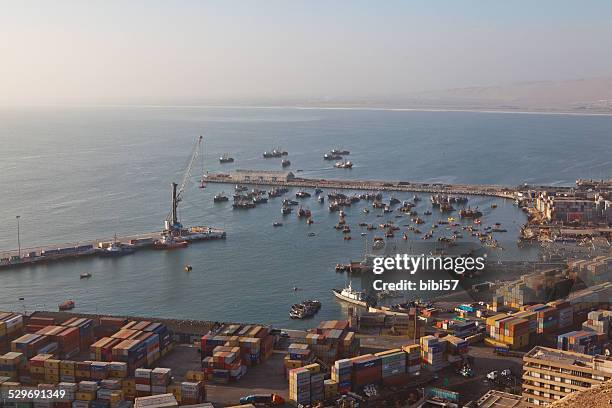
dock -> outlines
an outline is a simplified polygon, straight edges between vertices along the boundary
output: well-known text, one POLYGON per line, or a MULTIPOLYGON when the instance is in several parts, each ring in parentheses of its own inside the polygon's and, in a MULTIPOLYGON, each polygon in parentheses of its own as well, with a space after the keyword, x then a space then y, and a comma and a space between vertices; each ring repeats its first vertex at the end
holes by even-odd
MULTIPOLYGON (((17 249, 6 251, 0 251, 0 269, 10 268, 69 259, 81 258, 91 256, 105 256, 106 248, 113 243, 123 245, 135 250, 152 249, 155 241, 162 238, 164 231, 122 236, 118 236, 107 239, 99 239, 49 245, 17 249)), ((224 239, 226 238, 226 233, 223 229, 204 226, 195 226, 187 229, 179 238, 189 242, 224 239)))
POLYGON ((518 186, 512 186, 477 184, 455 184, 400 181, 366 180, 332 179, 322 179, 297 177, 293 172, 245 170, 237 170, 229 174, 225 173, 208 173, 203 178, 204 182, 211 183, 276 186, 306 188, 320 188, 336 190, 378 191, 401 192, 417 192, 439 194, 471 195, 496 197, 515 200, 519 193, 535 189, 545 189, 549 191, 568 191, 571 187, 533 186, 522 185, 518 186))

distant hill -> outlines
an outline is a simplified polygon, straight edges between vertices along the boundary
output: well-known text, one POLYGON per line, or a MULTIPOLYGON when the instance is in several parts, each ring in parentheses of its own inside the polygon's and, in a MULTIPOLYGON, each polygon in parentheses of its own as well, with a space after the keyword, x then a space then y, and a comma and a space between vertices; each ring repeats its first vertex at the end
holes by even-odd
POLYGON ((444 106, 450 106, 472 108, 508 109, 515 110, 591 112, 612 113, 612 78, 598 79, 587 79, 560 81, 527 82, 493 87, 471 87, 419 93, 412 98, 427 104, 434 104, 438 103, 444 106))

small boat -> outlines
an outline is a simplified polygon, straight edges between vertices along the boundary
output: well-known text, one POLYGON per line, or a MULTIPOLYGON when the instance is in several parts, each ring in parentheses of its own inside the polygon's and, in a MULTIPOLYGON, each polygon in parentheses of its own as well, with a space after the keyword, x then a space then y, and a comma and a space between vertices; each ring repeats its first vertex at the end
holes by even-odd
POLYGON ((432 212, 430 210, 426 210, 423 214, 427 216, 432 215, 432 212))
POLYGON ((317 187, 316 189, 315 187, 314 193, 318 195, 323 193, 323 190, 321 188, 317 187))
POLYGON ((266 158, 277 158, 288 155, 288 152, 287 152, 276 148, 271 151, 267 151, 263 153, 263 157, 266 158))
POLYGON ((59 311, 64 311, 71 310, 75 308, 75 302, 72 300, 67 300, 67 301, 60 303, 58 306, 59 311))
POLYGON ((311 197, 311 194, 305 191, 301 190, 295 194, 296 198, 306 198, 311 197))
POLYGON ((309 235, 307 236, 312 237, 316 236, 316 234, 317 233, 311 232, 307 234, 309 235))
POLYGON ((352 239, 350 235, 346 235, 344 236, 344 240, 345 240, 347 241, 352 239))
POLYGON ((339 155, 339 156, 348 155, 350 154, 350 151, 346 150, 338 149, 333 149, 329 152, 332 154, 339 155))
POLYGON ((416 202, 421 201, 421 198, 417 195, 415 194, 413 197, 413 202, 416 202))
POLYGON ((80 279, 88 279, 92 277, 92 274, 88 272, 86 273, 81 273, 80 275, 80 279))
POLYGON ((164 250, 177 249, 184 248, 188 246, 188 242, 168 235, 164 235, 160 240, 156 240, 153 245, 153 249, 164 250))
POLYGON ((329 152, 331 153, 327 153, 323 155, 324 160, 338 160, 342 158, 342 156, 329 152))
POLYGON ((229 201, 229 198, 223 193, 225 192, 220 192, 213 197, 213 201, 216 202, 224 202, 229 201))
POLYGON ((350 169, 353 167, 353 163, 350 161, 343 160, 339 162, 337 162, 335 163, 334 167, 344 169, 350 169))
POLYGON ((384 248, 385 244, 384 239, 380 237, 374 237, 373 242, 372 248, 375 249, 380 249, 384 248))
POLYGON ((367 236, 367 233, 365 232, 363 232, 359 235, 363 236, 367 236))
POLYGON ((393 205, 401 203, 400 202, 400 200, 392 196, 390 199, 389 205, 393 205))
POLYGON ((309 217, 306 221, 307 224, 309 225, 313 224, 314 220, 313 222, 312 218, 309 217))
POLYGON ((292 164, 291 163, 289 160, 285 159, 283 159, 281 163, 281 165, 284 169, 284 167, 288 167, 292 164))
POLYGON ((278 222, 273 222, 273 227, 280 227, 284 225, 282 224, 284 223, 280 222, 276 221, 278 222))
POLYGON ((493 209, 497 208, 497 204, 493 203, 492 203, 490 207, 493 209))
POLYGON ((255 202, 243 200, 240 200, 233 203, 232 206, 235 209, 248 209, 255 208, 256 206, 255 202))
POLYGON ((131 254, 135 252, 135 250, 132 246, 123 244, 115 240, 115 241, 111 243, 108 247, 104 249, 101 253, 102 256, 121 256, 131 254))
POLYGON ((281 208, 281 212, 283 215, 287 215, 291 213, 292 212, 292 208, 288 206, 284 206, 281 208))
POLYGON ((319 204, 320 203, 324 203, 324 197, 321 193, 318 197, 319 204))
POLYGON ((352 288, 351 282, 349 282, 348 286, 343 289, 331 289, 336 298, 346 302, 358 305, 358 306, 367 307, 371 305, 371 303, 364 291, 358 291, 352 288))
POLYGON ((363 213, 368 214, 370 212, 368 208, 364 208, 363 211, 363 213))
POLYGON ((252 199, 253 203, 258 204, 266 203, 268 202, 268 198, 263 196, 257 196, 252 199))
POLYGON ((294 206, 299 205, 299 202, 293 200, 285 199, 284 199, 282 203, 285 206, 294 206))
POLYGON ((187 273, 188 272, 192 271, 192 266, 188 264, 188 266, 187 264, 184 269, 187 273))
POLYGON ((237 192, 241 192, 249 190, 248 189, 248 187, 243 185, 236 185, 235 187, 235 191, 237 192))
POLYGON ((298 209, 297 216, 301 218, 303 217, 308 218, 311 216, 311 212, 309 209, 305 209, 301 207, 298 209))
POLYGON ((230 163, 234 162, 234 158, 230 157, 229 154, 225 153, 219 158, 219 162, 222 163, 230 163))

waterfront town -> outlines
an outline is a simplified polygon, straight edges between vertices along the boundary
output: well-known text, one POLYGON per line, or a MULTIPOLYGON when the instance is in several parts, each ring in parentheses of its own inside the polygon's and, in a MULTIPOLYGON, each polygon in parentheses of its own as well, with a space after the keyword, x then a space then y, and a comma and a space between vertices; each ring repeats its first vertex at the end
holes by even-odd
MULTIPOLYGON (((466 298, 454 298, 452 294, 430 302, 416 301, 387 307, 352 300, 349 293, 344 295, 351 305, 344 320, 323 321, 307 330, 293 330, 252 322, 218 322, 165 319, 39 310, 24 314, 17 311, 0 312, 0 386, 5 407, 107 408, 188 406, 197 407, 309 406, 314 407, 485 407, 498 406, 519 407, 553 406, 612 379, 612 362, 610 336, 612 313, 609 308, 612 297, 610 240, 612 181, 579 180, 573 188, 430 185, 425 184, 301 179, 288 172, 238 172, 234 175, 208 175, 205 182, 341 190, 427 192, 433 194, 493 194, 512 200, 529 216, 518 241, 524 244, 572 246, 578 252, 512 280, 491 282, 485 287, 477 284, 466 298), (29 401, 21 401, 11 390, 47 390, 53 398, 31 393, 29 401)), ((19 259, 9 258, 6 262, 19 266, 19 259)))

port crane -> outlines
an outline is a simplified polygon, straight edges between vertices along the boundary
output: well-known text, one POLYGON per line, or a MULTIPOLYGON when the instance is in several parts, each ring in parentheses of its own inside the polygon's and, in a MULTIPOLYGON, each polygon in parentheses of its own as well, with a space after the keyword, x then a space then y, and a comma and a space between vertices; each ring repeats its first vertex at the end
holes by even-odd
POLYGON ((199 157, 203 157, 203 136, 199 136, 192 150, 190 159, 181 181, 180 185, 175 182, 171 183, 172 189, 171 211, 167 217, 166 216, 164 233, 168 235, 175 235, 176 232, 180 233, 183 227, 178 218, 178 205, 182 200, 185 188, 188 182, 191 177, 194 166, 199 157))

